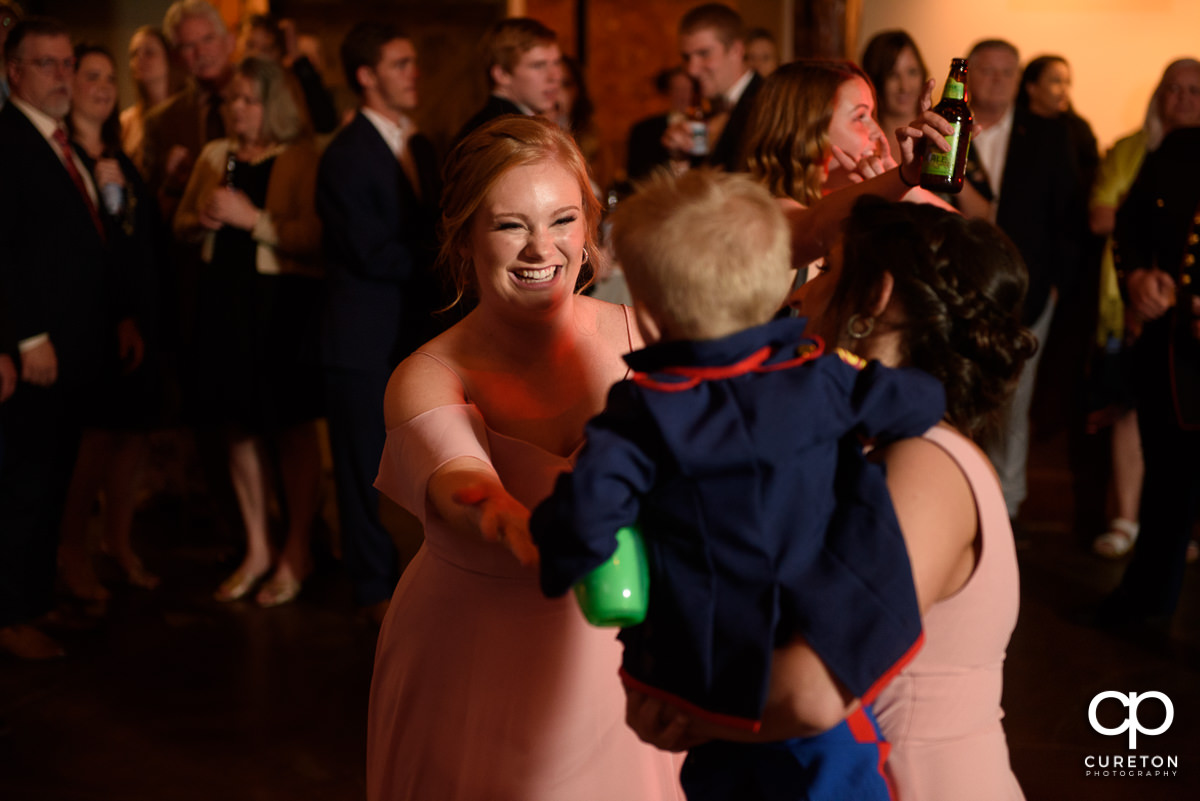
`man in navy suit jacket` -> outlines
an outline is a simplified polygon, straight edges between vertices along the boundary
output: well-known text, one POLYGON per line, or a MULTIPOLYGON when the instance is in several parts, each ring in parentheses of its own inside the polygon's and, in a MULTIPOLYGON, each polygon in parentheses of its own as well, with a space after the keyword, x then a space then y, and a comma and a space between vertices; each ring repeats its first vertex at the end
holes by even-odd
POLYGON ((464 124, 454 141, 460 141, 477 128, 498 117, 508 114, 538 115, 550 113, 560 101, 562 78, 562 59, 555 32, 536 20, 529 18, 507 18, 496 24, 485 38, 483 48, 488 55, 487 76, 491 93, 485 105, 464 124))
POLYGON ((0 195, 0 292, 3 299, 0 352, 16 353, 22 383, 0 411, 0 585, 0 648, 26 658, 48 658, 62 654, 59 645, 32 625, 52 608, 60 518, 78 447, 81 413, 114 331, 106 300, 112 287, 105 252, 106 225, 91 178, 79 160, 54 137, 65 135, 63 121, 70 107, 75 62, 67 29, 53 19, 31 18, 19 23, 9 36, 6 68, 12 95, 0 113, 0 151, 12 155, 4 164, 5 189, 0 195))
POLYGON ((373 487, 385 439, 383 396, 390 373, 400 361, 433 332, 432 315, 438 300, 430 270, 433 259, 439 189, 436 160, 431 143, 417 133, 409 115, 417 105, 416 53, 411 41, 392 25, 362 22, 349 32, 340 50, 346 77, 361 99, 360 111, 329 145, 320 164, 316 202, 323 223, 329 284, 322 345, 325 366, 329 425, 344 556, 358 602, 379 620, 399 577, 398 553, 379 518, 379 495, 373 487))

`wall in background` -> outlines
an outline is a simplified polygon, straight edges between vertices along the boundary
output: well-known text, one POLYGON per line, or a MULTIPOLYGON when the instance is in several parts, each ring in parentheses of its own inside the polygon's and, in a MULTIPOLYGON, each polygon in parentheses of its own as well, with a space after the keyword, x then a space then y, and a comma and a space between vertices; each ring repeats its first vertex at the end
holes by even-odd
POLYGON ((1102 149, 1141 125, 1150 96, 1168 62, 1183 56, 1200 56, 1200 4, 1194 0, 997 0, 967 4, 950 0, 864 0, 856 58, 871 35, 886 28, 904 28, 912 34, 940 88, 952 57, 963 55, 976 40, 996 37, 1008 39, 1019 48, 1023 63, 1041 54, 1058 54, 1067 59, 1073 69, 1073 98, 1076 111, 1091 123, 1102 149))

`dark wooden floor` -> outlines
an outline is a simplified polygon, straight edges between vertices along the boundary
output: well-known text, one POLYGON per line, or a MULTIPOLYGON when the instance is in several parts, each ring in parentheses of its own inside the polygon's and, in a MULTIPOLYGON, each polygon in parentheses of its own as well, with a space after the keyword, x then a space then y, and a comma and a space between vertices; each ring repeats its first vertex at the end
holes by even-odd
MULTIPOLYGON (((178 503, 160 498, 138 520, 138 536, 151 567, 163 574, 163 586, 152 593, 113 585, 116 597, 89 627, 60 633, 70 656, 49 664, 30 664, 0 655, 0 799, 71 801, 276 801, 363 798, 365 716, 376 631, 355 614, 346 580, 335 562, 327 560, 294 605, 266 611, 245 603, 219 604, 209 599, 235 552, 231 538, 210 522, 186 517, 178 503)), ((1005 705, 1013 765, 1030 801, 1141 799, 1168 801, 1200 798, 1200 570, 1190 568, 1186 594, 1169 639, 1158 643, 1124 639, 1083 626, 1076 613, 1115 583, 1121 567, 1092 557, 1072 527, 1072 483, 1061 438, 1035 444, 1031 497, 1025 509, 1031 536, 1021 551, 1023 606, 1007 663, 1005 705), (1103 690, 1164 692, 1174 701, 1174 723, 1162 736, 1139 738, 1137 754, 1179 755, 1177 778, 1084 777, 1086 755, 1130 754, 1124 736, 1106 737, 1091 730, 1086 715, 1091 698, 1103 690)), ((1155 711, 1149 703, 1141 710, 1146 728, 1155 726, 1155 711)), ((1104 724, 1116 726, 1115 706, 1104 724)))

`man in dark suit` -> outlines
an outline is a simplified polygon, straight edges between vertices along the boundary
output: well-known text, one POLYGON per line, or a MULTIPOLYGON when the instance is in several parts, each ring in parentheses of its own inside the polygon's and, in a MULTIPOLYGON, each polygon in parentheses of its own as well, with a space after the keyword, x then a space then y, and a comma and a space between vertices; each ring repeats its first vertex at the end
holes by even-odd
POLYGON ((1087 214, 1069 131, 1063 120, 1043 118, 1015 106, 1020 76, 1018 51, 1012 44, 1002 40, 984 40, 973 47, 969 55, 969 88, 976 129, 971 146, 973 157, 983 166, 978 189, 967 186, 960 197, 964 214, 989 218, 1013 240, 1025 261, 1029 274, 1029 287, 1022 312, 1022 322, 1039 338, 1039 352, 1025 363, 1000 435, 986 450, 1000 478, 1009 515, 1015 519, 1027 493, 1026 470, 1030 431, 1029 415, 1037 371, 1058 298, 1058 290, 1072 280, 1079 267, 1080 251, 1079 229, 1087 214))
POLYGON ((317 208, 324 224, 328 277, 328 293, 323 336, 329 425, 345 563, 355 586, 356 600, 379 620, 399 577, 398 554, 379 518, 379 494, 373 487, 385 439, 383 396, 389 376, 399 361, 432 333, 431 312, 437 304, 431 275, 438 200, 437 165, 431 144, 417 132, 409 115, 417 105, 416 53, 411 40, 389 24, 361 23, 348 32, 340 51, 346 78, 362 100, 358 114, 332 141, 322 159, 318 175, 317 208))
POLYGON ((457 137, 457 141, 490 120, 508 114, 539 115, 553 111, 559 99, 562 83, 562 60, 555 33, 540 22, 529 18, 509 18, 497 23, 488 33, 482 46, 488 60, 486 71, 491 93, 485 105, 464 124, 457 137))
POLYGON ((224 107, 233 77, 232 57, 235 41, 216 8, 204 0, 177 0, 164 15, 163 32, 175 47, 184 66, 193 79, 192 84, 150 111, 145 120, 143 167, 148 186, 155 192, 162 191, 168 200, 166 211, 169 219, 189 177, 196 158, 205 144, 226 134, 224 107))
POLYGON ((1200 263, 1200 126, 1195 97, 1200 88, 1200 70, 1193 64, 1170 69, 1162 104, 1166 124, 1186 124, 1170 132, 1155 151, 1147 155, 1136 180, 1119 211, 1114 234, 1116 266, 1127 305, 1145 322, 1132 357, 1133 381, 1145 469, 1139 518, 1140 532, 1121 583, 1102 605, 1102 623, 1117 626, 1131 624, 1166 630, 1176 610, 1186 575, 1187 552, 1200 499, 1200 263))
MULTIPOLYGON (((744 171, 741 150, 753 103, 764 80, 745 64, 745 30, 741 17, 729 7, 715 3, 694 7, 681 20, 678 33, 680 49, 687 74, 698 82, 702 94, 711 104, 713 113, 708 122, 708 153, 697 161, 732 172, 744 171)), ((670 125, 663 137, 663 144, 669 150, 692 154, 694 137, 686 121, 670 125)))
POLYGON ((31 18, 17 24, 10 35, 6 68, 12 95, 0 113, 0 152, 14 155, 3 165, 6 190, 0 194, 0 295, 4 300, 0 351, 17 351, 21 385, 0 408, 0 599, 0 648, 25 658, 49 658, 63 653, 57 644, 33 624, 52 609, 56 554, 61 513, 78 446, 81 413, 104 358, 103 348, 111 339, 114 326, 104 299, 109 295, 111 274, 105 259, 106 222, 88 171, 69 146, 63 122, 70 107, 75 58, 66 28, 53 19, 31 18))

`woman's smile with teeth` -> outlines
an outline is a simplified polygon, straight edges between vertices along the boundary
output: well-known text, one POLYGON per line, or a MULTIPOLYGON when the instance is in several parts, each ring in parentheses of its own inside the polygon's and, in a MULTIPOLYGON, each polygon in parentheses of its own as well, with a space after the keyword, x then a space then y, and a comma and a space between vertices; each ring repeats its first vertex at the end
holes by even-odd
POLYGON ((537 269, 518 269, 513 272, 520 280, 531 282, 536 282, 545 281, 551 279, 557 271, 557 267, 553 266, 537 269))

